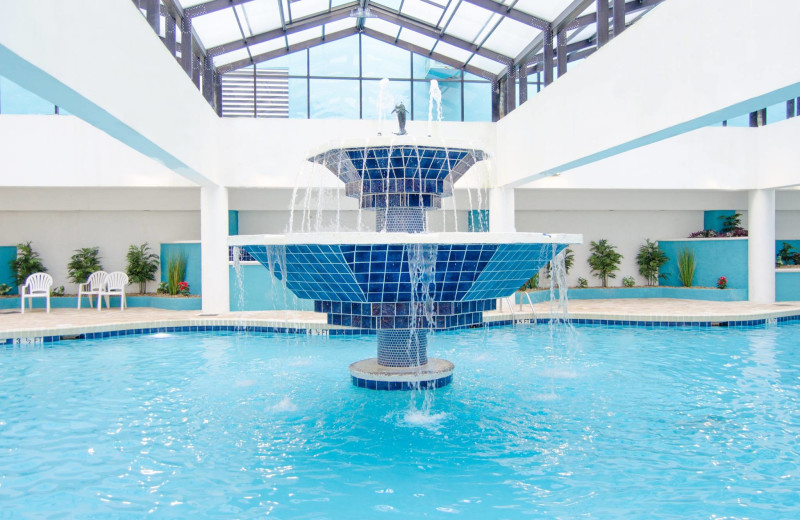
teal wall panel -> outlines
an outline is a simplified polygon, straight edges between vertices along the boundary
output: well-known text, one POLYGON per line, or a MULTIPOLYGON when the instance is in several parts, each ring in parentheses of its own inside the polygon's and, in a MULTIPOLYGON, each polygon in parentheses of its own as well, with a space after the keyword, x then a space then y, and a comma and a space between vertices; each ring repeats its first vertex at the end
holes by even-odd
POLYGON ((704 211, 704 229, 709 229, 717 232, 721 231, 723 222, 720 217, 726 217, 735 215, 736 211, 734 210, 713 210, 709 211, 704 211))
POLYGON ((239 212, 236 210, 228 210, 228 229, 229 227, 228 235, 239 235, 239 212))
POLYGON ((173 255, 183 254, 186 258, 186 272, 185 281, 188 282, 191 294, 197 295, 202 294, 201 269, 201 246, 199 242, 193 242, 191 243, 162 243, 160 251, 161 259, 161 281, 166 283, 169 258, 173 255))
MULTIPOLYGON (((568 290, 568 299, 578 300, 589 299, 617 299, 666 298, 717 301, 742 301, 747 300, 748 291, 744 289, 725 289, 672 287, 658 286, 659 287, 609 288, 587 288, 583 289, 573 288, 568 290)), ((534 303, 549 301, 550 295, 549 290, 531 291, 531 298, 534 303)), ((517 302, 527 303, 527 299, 521 296, 521 293, 517 293, 517 302)))
POLYGON ((4 283, 12 288, 11 294, 17 294, 18 292, 14 275, 9 264, 13 260, 16 258, 17 252, 16 246, 0 246, 0 284, 4 283))
POLYGON ((287 309, 304 310, 313 311, 313 300, 301 300, 288 290, 261 264, 242 264, 240 268, 241 276, 241 283, 233 266, 230 269, 230 308, 232 312, 244 311, 287 309))
POLYGON ((800 301, 800 270, 780 270, 776 272, 776 301, 800 301))
POLYGON ((489 232, 489 210, 470 210, 468 213, 468 231, 473 232, 489 232))
MULTIPOLYGON (((201 297, 171 297, 149 296, 126 296, 127 307, 146 307, 170 310, 201 310, 201 297)), ((77 308, 77 297, 73 296, 65 297, 51 297, 51 308, 77 308)), ((20 298, 0 298, 0 309, 20 309, 20 298)), ((119 297, 110 297, 111 311, 119 312, 119 297)), ((34 298, 34 309, 45 309, 45 300, 42 298, 34 298)), ((88 298, 83 298, 82 309, 88 309, 88 298)), ((101 313, 107 309, 104 301, 101 313)), ((96 307, 96 301, 93 297, 93 303, 96 307)), ((26 300, 26 312, 29 304, 26 300)))
POLYGON ((688 239, 676 241, 659 241, 659 245, 668 257, 668 262, 661 268, 661 273, 667 276, 660 281, 660 286, 682 286, 678 273, 677 259, 679 252, 685 248, 694 251, 696 264, 693 286, 702 287, 716 287, 716 282, 720 276, 725 276, 728 281, 728 289, 748 289, 748 266, 747 239, 688 239))

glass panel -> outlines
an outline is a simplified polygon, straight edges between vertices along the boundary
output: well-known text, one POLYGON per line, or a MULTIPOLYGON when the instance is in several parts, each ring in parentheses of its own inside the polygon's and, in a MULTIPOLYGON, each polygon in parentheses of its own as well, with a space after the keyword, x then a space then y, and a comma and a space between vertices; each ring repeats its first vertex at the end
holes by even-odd
MULTIPOLYGON (((460 81, 450 81, 448 82, 439 82, 439 86, 442 96, 442 120, 447 121, 461 121, 461 98, 460 81)), ((430 82, 426 81, 414 81, 414 104, 413 119, 420 121, 429 121, 429 110, 432 111, 432 115, 433 120, 437 120, 437 107, 435 102, 431 108, 430 97, 430 82)))
POLYGON ((445 121, 461 121, 461 81, 443 81, 438 83, 442 94, 442 119, 445 121))
POLYGON ((55 108, 54 104, 50 103, 13 82, 1 76, 0 77, 0 113, 5 114, 45 114, 50 115, 55 113, 55 108))
POLYGON ((467 80, 479 81, 483 82, 487 80, 486 79, 471 73, 465 71, 464 75, 464 79, 467 80))
MULTIPOLYGON (((410 81, 390 81, 389 87, 384 95, 382 113, 384 120, 393 119, 391 112, 395 105, 401 102, 405 105, 407 109, 410 109, 411 89, 410 81)), ((380 95, 380 80, 365 80, 362 85, 363 91, 363 110, 362 108, 363 119, 378 119, 378 103, 380 95)))
POLYGON ((727 125, 731 127, 749 127, 750 125, 749 113, 742 115, 728 120, 727 125))
POLYGON ((776 122, 781 121, 786 119, 786 102, 781 102, 781 103, 767 107, 767 119, 766 117, 767 124, 771 124, 776 122))
POLYGON ((257 68, 287 68, 290 76, 303 76, 307 75, 307 59, 306 50, 297 52, 280 57, 261 63, 257 64, 257 68))
POLYGON ((383 78, 410 78, 410 70, 411 64, 410 53, 405 50, 369 37, 364 37, 362 40, 362 68, 364 77, 383 78))
POLYGON ((307 99, 308 87, 307 80, 304 78, 289 78, 289 117, 304 119, 308 118, 308 97, 307 99))
MULTIPOLYGON (((491 121, 491 84, 487 82, 483 83, 464 83, 464 121, 491 121)), ((530 86, 529 88, 529 98, 530 96, 530 86)))
POLYGON ((359 80, 319 79, 310 79, 311 93, 310 106, 311 118, 336 118, 359 119, 359 80))
POLYGON ((460 70, 426 57, 414 53, 413 64, 413 76, 415 80, 432 79, 443 80, 453 78, 460 78, 461 71, 460 70))
POLYGON ((309 50, 310 54, 310 74, 316 76, 353 77, 358 77, 359 73, 359 62, 358 57, 359 49, 358 36, 353 36, 314 47, 309 50))

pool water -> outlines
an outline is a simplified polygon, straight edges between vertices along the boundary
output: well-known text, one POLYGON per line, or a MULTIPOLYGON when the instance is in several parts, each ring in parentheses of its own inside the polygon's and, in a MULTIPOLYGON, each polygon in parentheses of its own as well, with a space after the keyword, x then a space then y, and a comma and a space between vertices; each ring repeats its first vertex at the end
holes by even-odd
POLYGON ((374 337, 327 337, 297 335, 167 334, 0 348, 0 518, 100 518, 153 516, 159 518, 451 518, 731 518, 797 519, 800 513, 800 325, 743 329, 656 329, 584 326, 555 328, 539 325, 438 333, 431 337, 430 354, 456 363, 454 384, 430 393, 372 391, 351 386, 348 363, 375 355, 374 337))

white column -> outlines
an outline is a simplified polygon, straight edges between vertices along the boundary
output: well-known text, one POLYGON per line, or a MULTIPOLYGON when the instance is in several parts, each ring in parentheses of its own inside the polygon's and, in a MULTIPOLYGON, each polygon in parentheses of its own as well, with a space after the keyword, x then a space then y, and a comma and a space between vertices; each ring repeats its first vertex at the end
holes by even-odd
POLYGON ((515 209, 514 188, 496 187, 489 190, 489 222, 490 232, 515 232, 515 209))
MULTIPOLYGON (((515 201, 513 188, 495 187, 489 189, 489 228, 490 232, 515 232, 515 201)), ((507 310, 501 299, 497 299, 496 304, 496 310, 507 310)))
POLYGON ((748 227, 749 231, 748 248, 748 277, 749 301, 757 303, 774 303, 775 297, 775 189, 770 189, 749 190, 748 197, 748 227))
POLYGON ((207 313, 223 313, 229 311, 229 266, 227 241, 228 233, 228 195, 227 188, 219 186, 202 186, 201 191, 201 246, 202 290, 202 312, 207 313))

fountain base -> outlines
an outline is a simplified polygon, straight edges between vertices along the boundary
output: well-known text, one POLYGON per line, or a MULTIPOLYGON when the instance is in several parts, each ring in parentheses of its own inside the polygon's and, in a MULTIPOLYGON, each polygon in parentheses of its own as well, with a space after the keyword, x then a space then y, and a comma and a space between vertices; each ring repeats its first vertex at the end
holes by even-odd
POLYGON ((451 384, 454 365, 451 361, 435 358, 428 358, 427 363, 423 365, 410 367, 390 367, 379 365, 377 358, 369 358, 351 364, 349 368, 353 385, 362 388, 381 390, 408 390, 418 388, 438 388, 451 384))

